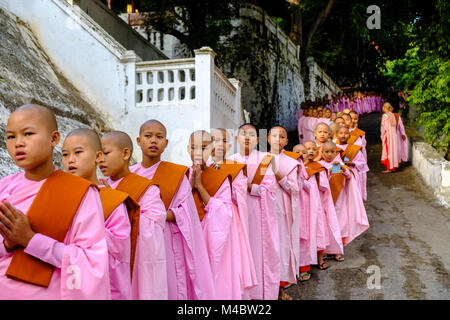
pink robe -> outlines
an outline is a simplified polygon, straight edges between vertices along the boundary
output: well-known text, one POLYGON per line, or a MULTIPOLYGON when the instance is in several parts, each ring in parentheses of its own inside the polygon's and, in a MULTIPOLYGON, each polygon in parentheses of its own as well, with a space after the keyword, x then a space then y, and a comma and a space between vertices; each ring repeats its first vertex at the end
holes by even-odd
POLYGON ((306 122, 309 117, 303 116, 301 116, 298 120, 298 126, 299 142, 302 143, 305 141, 306 135, 306 122))
MULTIPOLYGON (((209 202, 204 206, 205 214, 201 222, 210 264, 216 290, 216 298, 220 300, 241 300, 243 291, 241 287, 241 282, 240 273, 241 269, 239 253, 239 247, 238 230, 233 222, 236 221, 238 213, 232 208, 231 189, 230 181, 226 179, 214 195, 210 197, 209 202)), ((189 181, 192 175, 192 167, 189 170, 189 181)))
MULTIPOLYGON (((355 178, 350 170, 343 172, 345 179, 344 185, 335 204, 335 207, 339 222, 341 236, 345 238, 345 246, 347 245, 366 230, 368 229, 369 225, 365 209, 355 178)), ((330 179, 332 174, 331 175, 332 162, 329 163, 323 160, 318 162, 327 168, 328 179, 330 179)))
POLYGON ((408 144, 407 139, 403 140, 402 137, 403 134, 406 138, 406 133, 404 127, 401 117, 400 115, 397 127, 398 147, 399 148, 398 153, 399 163, 400 161, 405 162, 409 161, 408 160, 408 144))
POLYGON ((299 214, 299 247, 300 251, 299 256, 299 266, 301 267, 308 266, 312 264, 317 264, 317 246, 316 241, 317 213, 320 207, 320 197, 318 188, 311 188, 312 183, 308 180, 308 176, 302 160, 298 158, 299 166, 298 170, 299 192, 299 203, 300 207, 299 214), (311 192, 316 193, 315 196, 310 196, 311 192))
MULTIPOLYGON (((265 300, 274 300, 278 299, 280 279, 280 247, 278 231, 278 218, 274 209, 275 195, 275 185, 276 181, 270 164, 260 185, 252 185, 251 191, 247 196, 247 201, 249 217, 249 239, 257 276, 258 285, 250 290, 250 299, 265 300)), ((247 164, 248 183, 251 183, 256 173, 258 166, 267 153, 260 152, 254 149, 249 156, 243 156, 239 154, 232 155, 229 159, 247 164)))
MULTIPOLYGON (((367 190, 366 185, 367 177, 367 173, 369 170, 366 159, 365 159, 361 149, 356 155, 352 161, 355 165, 356 170, 354 170, 357 183, 363 200, 367 200, 367 190)), ((340 148, 344 150, 347 148, 348 144, 344 145, 336 145, 340 148)))
MULTIPOLYGON (((168 288, 168 300, 206 300, 215 299, 216 295, 208 256, 201 226, 193 197, 189 180, 185 177, 182 181, 169 207, 176 219, 176 222, 165 222, 166 226, 164 230, 164 239, 166 254, 166 268, 168 288)), ((159 162, 148 168, 143 167, 141 163, 135 165, 130 167, 130 171, 147 178, 152 179, 160 163, 159 162)))
POLYGON ((382 153, 381 160, 383 164, 384 162, 386 169, 393 170, 399 166, 398 139, 397 135, 396 122, 395 116, 391 112, 383 114, 381 124, 381 129, 382 153))
POLYGON ((132 296, 131 291, 131 276, 130 267, 131 245, 131 240, 130 236, 131 230, 131 225, 129 221, 127 206, 122 202, 118 207, 116 207, 105 222, 106 235, 106 239, 108 247, 109 271, 111 290, 111 296, 112 300, 131 300, 132 296))
MULTIPOLYGON (((240 274, 242 295, 243 299, 248 299, 249 293, 249 289, 257 285, 257 281, 256 272, 248 236, 249 231, 248 220, 247 195, 247 178, 241 170, 232 182, 232 200, 233 216, 232 223, 236 231, 238 238, 238 249, 233 253, 238 256, 240 260, 240 274)), ((213 161, 208 161, 206 165, 210 166, 213 161)))
MULTIPOLYGON (((3 239, 0 235, 0 299, 22 299, 26 300, 37 299, 47 300, 60 299, 76 300, 81 299, 111 299, 111 294, 108 265, 108 250, 105 232, 104 219, 101 203, 97 189, 90 187, 81 202, 63 242, 59 242, 42 234, 36 234, 25 248, 25 252, 43 261, 55 266, 51 280, 48 287, 43 287, 7 278, 5 273, 11 261, 13 252, 8 253, 3 244, 3 239)), ((0 201, 6 200, 19 210, 26 214, 42 185, 46 179, 39 181, 30 181, 22 172, 0 179, 0 201)))
POLYGON ((315 141, 315 137, 314 134, 316 126, 319 122, 318 123, 319 118, 309 117, 307 124, 307 139, 306 137, 305 142, 308 141, 315 141))
MULTIPOLYGON (((362 151, 365 159, 367 163, 367 153, 366 149, 367 143, 365 136, 365 135, 363 136, 359 136, 353 144, 358 145, 362 147, 362 151)), ((349 129, 350 132, 356 129, 357 128, 352 128, 354 129, 349 129)))
MULTIPOLYGON (((151 185, 138 202, 140 206, 139 228, 132 279, 132 298, 135 300, 168 300, 168 295, 167 280, 166 259, 163 229, 164 231, 166 216, 166 211, 160 196, 159 188, 155 185, 151 185)), ((112 188, 116 188, 123 178, 114 181, 108 178, 108 181, 112 188)))
POLYGON ((278 155, 272 154, 275 157, 279 172, 284 177, 275 184, 275 207, 278 217, 278 224, 280 243, 281 273, 281 281, 296 283, 296 275, 298 274, 299 260, 299 204, 298 167, 298 161, 282 153, 278 155))
MULTIPOLYGON (((317 215, 316 240, 317 249, 318 251, 322 250, 330 254, 343 254, 343 249, 342 240, 339 223, 338 216, 333 203, 331 191, 325 170, 324 170, 317 174, 319 177, 318 181, 312 177, 309 180, 311 183, 312 188, 316 188, 319 190, 320 202, 317 215)), ((311 194, 315 197, 315 192, 311 194)), ((312 200, 316 203, 317 203, 317 200, 312 200)))

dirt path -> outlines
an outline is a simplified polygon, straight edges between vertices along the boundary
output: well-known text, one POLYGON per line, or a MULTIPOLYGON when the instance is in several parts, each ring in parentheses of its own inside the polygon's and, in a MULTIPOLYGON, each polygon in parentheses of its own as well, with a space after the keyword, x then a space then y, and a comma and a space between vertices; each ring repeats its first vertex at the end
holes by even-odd
POLYGON ((396 174, 380 174, 383 169, 380 161, 381 149, 379 129, 381 114, 362 116, 360 126, 367 133, 368 147, 367 151, 370 171, 368 175, 368 199, 365 204, 370 224, 369 230, 345 248, 345 262, 338 262, 331 260, 326 261, 330 266, 329 270, 321 271, 316 266, 312 266, 312 276, 310 280, 291 287, 286 291, 296 299, 450 299, 450 280, 449 276, 450 264, 450 212, 439 205, 432 192, 424 183, 409 163, 404 164, 396 174), (375 279, 378 269, 380 276, 380 288, 376 287, 377 283, 375 279))

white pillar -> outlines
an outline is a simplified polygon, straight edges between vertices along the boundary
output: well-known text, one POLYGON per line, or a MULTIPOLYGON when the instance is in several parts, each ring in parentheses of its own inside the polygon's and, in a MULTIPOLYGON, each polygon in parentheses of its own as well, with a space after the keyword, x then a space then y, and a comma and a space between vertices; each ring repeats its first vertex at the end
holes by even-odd
POLYGON ((232 78, 228 79, 233 85, 236 89, 234 104, 234 111, 235 109, 234 117, 233 121, 236 128, 243 124, 245 122, 244 119, 244 114, 242 105, 241 94, 242 82, 236 79, 232 78))
POLYGON ((203 47, 200 49, 194 50, 195 56, 196 99, 195 104, 196 110, 200 116, 199 122, 200 128, 195 129, 200 129, 209 130, 211 126, 211 110, 213 103, 214 67, 215 69, 214 59, 216 54, 210 47, 203 47))
MULTIPOLYGON (((122 107, 123 105, 123 111, 118 118, 116 114, 116 123, 121 123, 128 133, 132 138, 134 150, 140 150, 134 137, 138 137, 138 129, 144 119, 137 119, 131 116, 136 108, 136 63, 143 60, 132 50, 127 50, 120 59, 120 63, 123 65, 124 71, 124 82, 123 86, 124 90, 122 107)), ((141 161, 140 152, 133 152, 132 156, 136 162, 141 161)))

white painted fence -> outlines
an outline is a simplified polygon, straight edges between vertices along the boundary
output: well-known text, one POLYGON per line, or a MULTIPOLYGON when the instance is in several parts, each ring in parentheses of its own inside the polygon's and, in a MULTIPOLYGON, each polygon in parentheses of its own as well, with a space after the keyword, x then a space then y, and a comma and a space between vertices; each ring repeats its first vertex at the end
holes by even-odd
POLYGON ((317 64, 312 57, 308 57, 306 63, 309 69, 310 95, 306 98, 312 101, 318 98, 322 98, 326 94, 330 97, 333 95, 339 95, 342 91, 339 87, 317 64))

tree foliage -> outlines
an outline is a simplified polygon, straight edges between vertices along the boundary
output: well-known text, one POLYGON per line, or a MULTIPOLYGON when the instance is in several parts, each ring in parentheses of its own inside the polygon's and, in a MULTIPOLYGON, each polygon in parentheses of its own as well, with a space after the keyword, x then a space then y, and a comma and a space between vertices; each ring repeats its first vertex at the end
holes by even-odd
POLYGON ((392 85, 403 90, 409 94, 406 102, 410 105, 417 105, 420 114, 416 120, 418 124, 423 126, 426 140, 432 144, 436 149, 449 158, 450 115, 450 68, 448 39, 449 35, 449 20, 448 16, 450 5, 444 1, 436 1, 430 20, 418 20, 410 28, 413 40, 403 58, 386 61, 383 70, 388 82, 392 85))

